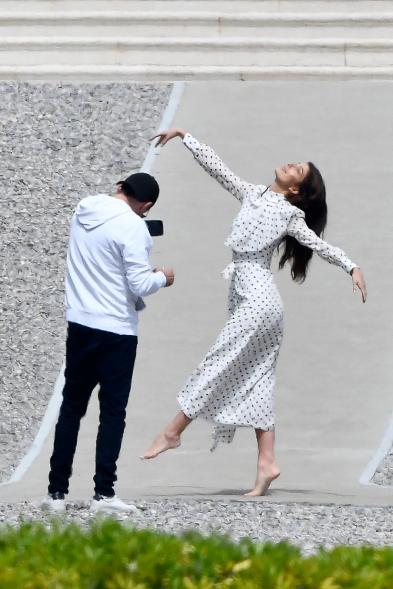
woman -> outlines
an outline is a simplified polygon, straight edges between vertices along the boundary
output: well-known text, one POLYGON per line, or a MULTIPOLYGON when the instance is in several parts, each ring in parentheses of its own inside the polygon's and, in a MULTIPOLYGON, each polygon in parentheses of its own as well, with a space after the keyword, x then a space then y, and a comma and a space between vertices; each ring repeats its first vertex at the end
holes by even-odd
POLYGON ((176 137, 180 137, 202 167, 241 202, 241 209, 234 222, 231 234, 225 242, 233 250, 233 261, 223 273, 231 279, 229 298, 229 317, 216 342, 190 377, 178 397, 181 410, 155 440, 143 458, 150 459, 167 450, 179 446, 181 433, 197 417, 203 417, 214 422, 213 450, 219 442, 231 442, 237 426, 250 426, 255 429, 258 446, 258 463, 255 487, 248 495, 255 496, 265 494, 271 483, 280 473, 274 454, 274 426, 273 397, 276 364, 283 336, 283 305, 270 268, 272 254, 281 244, 284 248, 279 264, 280 270, 288 260, 291 265, 291 276, 296 281, 303 283, 313 251, 329 262, 340 267, 352 276, 353 290, 361 290, 362 300, 366 301, 366 286, 361 270, 341 249, 331 246, 319 237, 326 225, 327 213, 324 182, 317 168, 311 162, 282 165, 275 170, 275 181, 268 187, 245 182, 230 171, 212 149, 181 129, 170 129, 154 137, 159 147, 176 137))

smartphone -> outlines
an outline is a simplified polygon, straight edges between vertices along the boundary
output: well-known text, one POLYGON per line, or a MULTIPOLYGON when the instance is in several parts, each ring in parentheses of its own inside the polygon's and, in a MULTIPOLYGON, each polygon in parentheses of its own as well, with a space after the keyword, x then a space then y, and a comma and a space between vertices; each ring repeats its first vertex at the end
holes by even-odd
POLYGON ((148 230, 151 236, 161 236, 164 234, 163 223, 161 220, 145 220, 148 230))

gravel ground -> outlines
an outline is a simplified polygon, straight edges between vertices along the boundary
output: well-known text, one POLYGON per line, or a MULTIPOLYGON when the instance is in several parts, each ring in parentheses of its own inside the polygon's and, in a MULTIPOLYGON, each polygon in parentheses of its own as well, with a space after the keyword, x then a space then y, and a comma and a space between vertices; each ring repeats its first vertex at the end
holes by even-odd
POLYGON ((65 327, 63 301, 63 280, 69 222, 75 204, 84 196, 98 192, 111 192, 116 182, 140 167, 148 147, 148 139, 159 123, 170 92, 169 84, 38 84, 1 82, 0 121, 0 231, 2 239, 0 256, 0 480, 6 480, 32 441, 38 429, 64 357, 65 327))
POLYGON ((373 483, 386 486, 393 486, 393 447, 386 456, 381 462, 374 475, 371 479, 373 483))
MULTIPOLYGON (((230 535, 235 541, 246 536, 258 542, 287 540, 301 547, 304 554, 311 554, 321 546, 328 549, 338 545, 353 545, 370 544, 378 546, 393 544, 393 508, 326 505, 297 504, 293 503, 279 504, 252 501, 244 502, 235 501, 223 502, 200 500, 181 501, 170 499, 149 501, 135 501, 139 511, 130 515, 119 514, 115 517, 126 524, 139 528, 151 528, 164 532, 178 534, 186 530, 196 530, 206 534, 216 532, 230 535)), ((0 504, 0 524, 18 525, 23 521, 38 521, 49 522, 54 515, 43 513, 39 508, 26 503, 20 504, 0 504)), ((66 513, 59 518, 65 522, 73 522, 85 527, 97 517, 88 511, 87 504, 78 504, 74 503, 69 505, 66 513)))

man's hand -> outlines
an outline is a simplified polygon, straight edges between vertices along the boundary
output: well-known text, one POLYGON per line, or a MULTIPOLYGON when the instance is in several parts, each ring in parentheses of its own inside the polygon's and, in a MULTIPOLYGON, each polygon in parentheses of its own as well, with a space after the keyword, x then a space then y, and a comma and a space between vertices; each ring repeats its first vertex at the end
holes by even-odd
POLYGON ((356 267, 351 272, 353 287, 353 291, 355 294, 357 288, 361 291, 363 303, 365 303, 367 298, 367 290, 365 280, 360 268, 356 267))
POLYGON ((174 281, 174 271, 172 268, 166 267, 157 267, 152 271, 156 272, 159 271, 163 272, 166 277, 166 287, 173 285, 174 281))
POLYGON ((184 138, 185 132, 184 130, 177 128, 171 128, 158 134, 151 138, 151 140, 157 139, 157 141, 155 145, 155 147, 162 146, 166 145, 167 142, 172 139, 178 136, 182 138, 184 138))

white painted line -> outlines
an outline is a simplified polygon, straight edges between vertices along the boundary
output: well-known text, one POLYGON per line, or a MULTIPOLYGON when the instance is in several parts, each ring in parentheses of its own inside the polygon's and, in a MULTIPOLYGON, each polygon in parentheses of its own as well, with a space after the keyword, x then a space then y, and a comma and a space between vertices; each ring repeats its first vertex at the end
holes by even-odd
MULTIPOLYGON (((382 440, 380 445, 370 460, 360 477, 359 480, 360 483, 366 485, 374 485, 371 480, 380 464, 392 448, 393 442, 393 412, 392 414, 389 423, 386 429, 382 440)), ((380 487, 385 485, 376 485, 380 487)))
MULTIPOLYGON (((173 120, 179 105, 185 88, 185 82, 175 82, 166 108, 164 112, 157 133, 168 128, 172 125, 173 120)), ((155 161, 160 152, 160 148, 156 148, 153 142, 150 146, 141 169, 142 172, 153 172, 155 161)))
MULTIPOLYGON (((64 371, 65 365, 64 362, 56 381, 53 394, 49 402, 39 430, 28 452, 23 458, 9 480, 0 483, 0 486, 18 482, 21 480, 40 453, 45 442, 57 418, 62 399, 62 392, 64 384, 64 371)), ((161 130, 170 127, 184 91, 185 82, 174 82, 171 94, 166 108, 163 114, 159 128, 161 130)), ((146 172, 152 172, 155 162, 160 150, 151 145, 145 158, 140 170, 146 172)))

